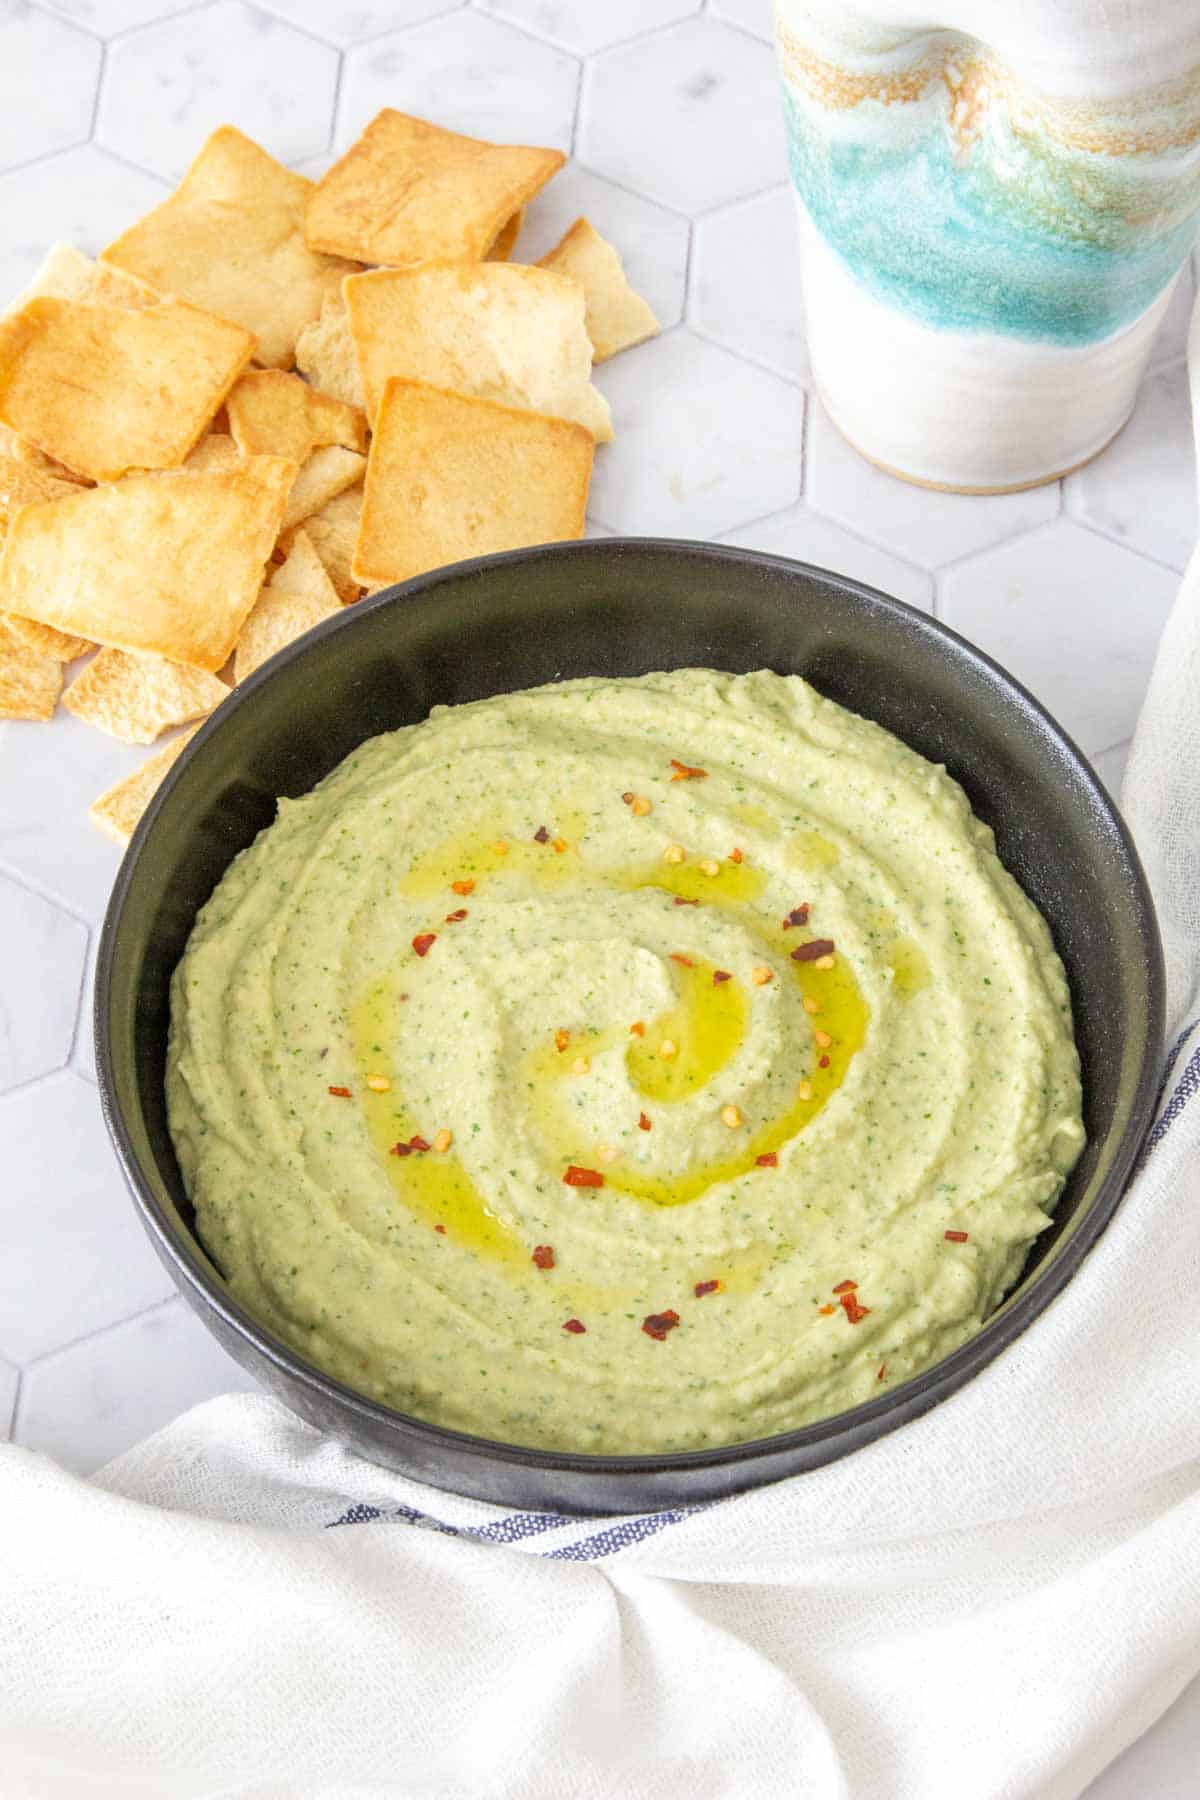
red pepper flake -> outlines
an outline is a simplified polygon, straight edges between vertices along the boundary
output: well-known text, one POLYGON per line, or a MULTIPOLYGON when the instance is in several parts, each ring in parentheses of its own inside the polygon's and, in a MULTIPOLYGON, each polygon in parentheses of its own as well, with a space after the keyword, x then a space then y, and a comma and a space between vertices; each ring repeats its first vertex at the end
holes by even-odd
POLYGON ((639 1113, 638 1125, 640 1130, 649 1131, 652 1127, 652 1121, 644 1111, 639 1113))
POLYGON ((677 906, 698 906, 700 901, 696 898, 691 898, 678 895, 674 897, 673 904, 677 906))
POLYGON ((802 926, 808 924, 809 912, 809 903, 804 903, 791 910, 782 923, 784 931, 796 926, 802 926))
POLYGON ((555 1267, 555 1253, 552 1247, 548 1245, 538 1245, 534 1249, 530 1258, 539 1270, 548 1270, 555 1267))
POLYGON ((833 1304, 824 1304, 819 1309, 819 1313, 823 1316, 828 1316, 834 1314, 837 1309, 833 1304))
POLYGON ((712 982, 714 986, 719 986, 731 979, 731 973, 723 970, 713 970, 712 982))
POLYGON ((621 794, 622 802, 627 805, 631 805, 635 797, 633 791, 627 790, 621 794))
POLYGON ((857 1282, 847 1279, 835 1286, 831 1291, 836 1295, 855 1291, 857 1287, 857 1282))
POLYGON ((416 935, 412 940, 412 947, 418 957, 424 958, 436 940, 436 933, 428 932, 416 935))
POLYGON ((757 1166, 771 1168, 776 1168, 778 1165, 778 1154, 775 1152, 768 1152, 757 1156, 755 1160, 757 1166))
POLYGON ((694 960, 681 953, 670 953, 670 959, 683 966, 691 968, 695 966, 694 960))
POLYGON ((828 1055, 824 1054, 818 1059, 818 1068, 825 1069, 830 1066, 830 1059, 828 1055))
POLYGON ((468 917, 468 909, 464 908, 460 908, 445 916, 445 923, 452 923, 460 922, 468 917))
POLYGON ((473 878, 465 878, 451 882, 451 890, 458 895, 467 896, 473 892, 476 884, 473 878))
POLYGON ((446 1229, 445 1225, 440 1223, 435 1225, 434 1229, 437 1234, 446 1235, 446 1229))
POLYGON ((876 1379, 879 1383, 885 1379, 886 1371, 886 1362, 880 1364, 876 1379))
POLYGON ((554 1035, 554 1039, 556 1050, 561 1053, 565 1051, 569 1042, 569 1032, 563 1028, 559 1028, 554 1035))
POLYGON ((968 1232, 956 1230, 945 1230, 944 1237, 946 1241, 958 1243, 964 1243, 968 1241, 969 1236, 968 1232))
POLYGON ((644 1037, 645 1033, 645 1023, 639 1020, 634 1022, 629 1028, 630 1034, 639 1037, 644 1037))
POLYGON ((330 1095, 347 1098, 352 1096, 352 1090, 346 1086, 329 1086, 328 1091, 330 1095))
POLYGON ((833 940, 817 938, 799 946, 791 954, 791 959, 801 963, 814 961, 823 956, 832 954, 836 948, 833 940))
POLYGON ((741 849, 735 847, 730 853, 729 860, 735 864, 741 864, 744 860, 744 856, 741 849))
POLYGON ((556 837, 553 841, 553 848, 557 854, 564 854, 568 847, 566 840, 556 837))
POLYGON ((586 1326, 577 1318, 573 1317, 564 1322, 562 1329, 573 1334, 577 1335, 586 1333, 586 1326))
POLYGON ((389 1154, 403 1157, 415 1153, 428 1152, 431 1147, 430 1143, 417 1133, 408 1142, 400 1141, 391 1147, 389 1154))
POLYGON ((543 844, 548 843, 550 835, 548 830, 543 824, 534 834, 534 841, 543 844))
POLYGON ((646 1315, 641 1327, 642 1331, 654 1339, 662 1342, 680 1322, 679 1315, 673 1310, 668 1310, 662 1313, 646 1315))
POLYGON ((712 1293, 719 1293, 723 1291, 723 1284, 718 1278, 695 1283, 693 1291, 696 1298, 700 1298, 712 1293))
POLYGON ((672 757, 669 762, 673 772, 671 781, 706 778, 708 773, 705 769, 688 765, 672 757))
POLYGON ((569 1165, 562 1179, 565 1184, 573 1187, 602 1188, 605 1184, 605 1177, 601 1172, 584 1167, 569 1165))
POLYGON ((840 1303, 846 1313, 847 1318, 850 1324, 856 1324, 870 1313, 871 1309, 861 1306, 853 1292, 842 1293, 840 1303))

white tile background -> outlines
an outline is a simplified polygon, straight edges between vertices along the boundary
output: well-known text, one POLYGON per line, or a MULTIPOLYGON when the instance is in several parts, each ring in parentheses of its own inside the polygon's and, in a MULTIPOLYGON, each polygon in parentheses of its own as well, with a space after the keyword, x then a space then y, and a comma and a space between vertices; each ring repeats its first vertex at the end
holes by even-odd
MULTIPOLYGON (((945 620, 1003 661, 1058 713, 1115 792, 1161 626, 1198 525, 1183 354, 1195 279, 1187 270, 1157 343, 1153 368, 1129 428, 1095 463, 1057 486, 999 499, 933 495, 882 476, 840 441, 811 392, 766 0, 306 0, 0 0, 0 303, 30 276, 47 242, 62 236, 93 252, 164 194, 212 127, 231 120, 309 174, 319 174, 380 104, 396 105, 473 133, 563 146, 574 160, 530 210, 517 256, 536 258, 582 210, 614 241, 667 329, 660 340, 605 365, 597 376, 613 407, 618 440, 598 457, 590 530, 721 538, 825 564, 882 587, 945 620)), ((118 854, 87 825, 88 800, 142 756, 61 715, 49 726, 0 726, 0 1432, 88 1471, 192 1402, 248 1381, 184 1309, 142 1238, 100 1123, 91 1053, 90 966, 118 854)), ((1200 1691, 1194 1690, 1093 1788, 1090 1800, 1194 1797, 1200 1756, 1200 1691)))

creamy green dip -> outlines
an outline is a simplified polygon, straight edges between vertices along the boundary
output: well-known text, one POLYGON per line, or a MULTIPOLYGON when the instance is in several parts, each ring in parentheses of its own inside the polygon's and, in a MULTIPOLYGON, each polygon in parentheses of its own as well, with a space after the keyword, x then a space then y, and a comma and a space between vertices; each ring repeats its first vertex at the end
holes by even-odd
POLYGON ((451 709, 365 744, 239 855, 201 913, 174 979, 167 1082, 170 1125, 201 1235, 238 1300, 302 1355, 358 1390, 441 1425, 530 1445, 594 1452, 658 1452, 720 1445, 779 1432, 881 1394, 975 1334, 1014 1282, 1084 1142, 1066 979, 1043 920, 996 858, 992 837, 946 772, 794 678, 689 670, 625 681, 581 680, 451 709))

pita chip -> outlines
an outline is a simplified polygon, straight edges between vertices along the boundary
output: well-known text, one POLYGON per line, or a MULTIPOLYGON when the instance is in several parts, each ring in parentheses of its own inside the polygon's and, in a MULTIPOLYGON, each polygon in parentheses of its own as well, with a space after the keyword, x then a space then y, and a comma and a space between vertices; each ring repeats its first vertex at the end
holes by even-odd
POLYGON ((298 333, 319 316, 325 298, 350 268, 310 249, 304 241, 303 218, 313 183, 287 169, 234 127, 222 126, 207 139, 175 193, 131 227, 101 253, 101 262, 245 327, 257 339, 256 360, 269 367, 291 367, 298 333))
POLYGON ((608 405, 590 382, 592 353, 584 322, 584 294, 575 280, 527 265, 480 263, 432 263, 414 270, 381 270, 348 278, 343 286, 370 419, 376 412, 384 382, 392 376, 583 424, 599 442, 612 438, 608 405))
POLYGON ((362 485, 346 490, 305 521, 304 530, 317 553, 342 603, 348 604, 358 599, 361 589, 352 572, 353 556, 358 534, 363 502, 362 485))
POLYGON ((296 346, 296 365, 314 388, 359 410, 363 408, 362 386, 345 304, 340 292, 327 297, 319 318, 298 335, 296 346))
POLYGON ((288 497, 281 529, 289 532, 337 496, 363 479, 367 458, 337 446, 328 446, 314 452, 299 470, 288 497))
POLYGON ((166 774, 200 727, 196 723, 150 757, 135 771, 106 790, 90 807, 89 816, 97 827, 122 848, 127 846, 137 825, 166 774))
POLYGON ((229 472, 128 475, 123 481, 21 509, 14 517, 0 559, 0 612, 9 612, 125 650, 146 651, 214 673, 225 663, 256 597, 280 527, 296 466, 284 458, 249 458, 229 472))
POLYGON ((661 327, 649 306, 629 285, 618 252, 596 232, 586 218, 578 218, 556 247, 541 258, 537 266, 574 278, 583 289, 585 298, 585 325, 593 347, 594 362, 601 362, 619 351, 642 342, 657 334, 661 327))
POLYGON ((228 686, 211 673, 176 663, 157 655, 104 648, 71 683, 62 696, 63 706, 77 717, 132 745, 152 743, 165 730, 207 715, 229 694, 228 686))
POLYGON ((305 232, 311 248, 364 262, 407 267, 434 260, 481 260, 513 217, 562 165, 566 158, 557 150, 524 146, 500 145, 460 135, 389 108, 376 116, 349 150, 318 182, 308 201, 305 232))
MULTIPOLYGON (((21 507, 79 492, 78 486, 58 478, 42 467, 0 455, 0 547, 7 535, 10 520, 21 507)), ((61 663, 72 661, 94 646, 89 640, 64 633, 27 619, 10 618, 5 621, 9 635, 39 655, 53 658, 61 663)))
POLYGON ((234 680, 239 683, 283 647, 328 618, 342 612, 341 600, 304 529, 297 530, 286 561, 273 572, 243 627, 235 655, 234 680))
POLYGON ((424 571, 467 558, 582 535, 595 440, 585 426, 394 378, 386 382, 370 456, 353 575, 365 586, 405 580, 424 571))
POLYGON ((17 296, 9 310, 18 311, 33 299, 46 296, 88 304, 104 303, 136 308, 156 304, 161 296, 151 287, 118 269, 105 267, 68 243, 58 242, 51 247, 27 287, 17 296))
POLYGON ((0 616, 0 719, 47 720, 53 715, 62 685, 62 669, 58 660, 29 647, 17 638, 4 618, 0 616))
POLYGON ((49 455, 96 481, 114 481, 132 468, 166 468, 180 465, 215 413, 252 353, 254 339, 239 327, 173 298, 139 309, 42 297, 0 320, 0 419, 49 455))
POLYGON ((241 376, 228 397, 227 409, 233 438, 242 454, 280 454, 302 465, 315 449, 333 445, 364 453, 367 446, 366 418, 361 410, 316 390, 298 376, 277 370, 251 371, 241 376))

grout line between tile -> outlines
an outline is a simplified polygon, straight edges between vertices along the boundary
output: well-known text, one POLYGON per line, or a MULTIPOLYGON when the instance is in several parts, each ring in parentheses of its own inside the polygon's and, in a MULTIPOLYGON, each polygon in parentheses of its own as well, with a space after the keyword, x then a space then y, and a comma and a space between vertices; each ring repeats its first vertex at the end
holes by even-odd
POLYGON ((721 13, 714 13, 710 10, 708 15, 716 23, 726 27, 759 46, 770 51, 774 51, 774 38, 765 39, 751 28, 721 13))
MULTIPOLYGON (((692 317, 689 311, 685 316, 685 322, 688 328, 696 337, 718 349, 726 351, 751 367, 803 392, 807 393, 807 384, 802 376, 794 373, 790 374, 741 347, 735 348, 726 343, 692 317)), ((690 259, 689 255, 689 280, 690 276, 690 259)))
POLYGON ((1050 532, 1061 520, 1061 515, 1057 513, 1052 518, 1039 521, 1034 525, 1007 533, 998 539, 963 552, 942 562, 930 566, 928 572, 938 580, 944 575, 978 558, 986 556, 1010 545, 1050 532))
MULTIPOLYGON (((88 145, 103 155, 129 170, 161 183, 165 190, 170 190, 174 185, 171 178, 134 161, 126 155, 112 148, 95 134, 95 129, 88 145)), ((98 128, 99 101, 98 101, 96 124, 98 128)))
POLYGON ((87 927, 84 958, 81 966, 78 985, 75 997, 74 1016, 71 1038, 66 1060, 62 1067, 70 1069, 74 1069, 76 1051, 79 1046, 81 1025, 84 1011, 84 1001, 87 990, 87 976, 94 957, 93 932, 87 927))
POLYGON ((176 10, 142 22, 118 28, 107 34, 105 41, 109 44, 123 41, 136 34, 149 31, 203 11, 211 9, 222 0, 193 0, 193 3, 181 6, 176 10))
POLYGON ((0 175, 11 175, 24 170, 36 168, 56 158, 86 147, 91 140, 89 136, 85 136, 30 157, 22 159, 12 164, 5 163, 0 169, 0 175))
MULTIPOLYGON (((693 216, 677 206, 643 190, 634 189, 626 182, 588 161, 585 152, 573 153, 573 160, 577 169, 583 173, 588 174, 635 200, 652 206, 690 224, 693 216)), ((589 67, 594 58, 587 58, 584 67, 589 67)))
POLYGON ((780 178, 763 185, 727 198, 710 207, 697 209, 691 216, 696 223, 706 222, 754 201, 790 191, 791 184, 786 171, 780 178))
POLYGON ((64 28, 101 45, 106 41, 103 35, 88 25, 69 16, 55 8, 44 4, 44 0, 31 0, 34 9, 47 19, 64 28))
POLYGON ((88 131, 88 141, 93 142, 98 122, 101 100, 107 75, 109 50, 107 42, 102 41, 100 47, 100 58, 97 70, 88 131))
POLYGON ((25 1396, 24 1370, 19 1365, 9 1365, 15 1367, 16 1383, 8 1424, 8 1441, 16 1445, 19 1441, 19 1434, 21 1427, 25 1396))
POLYGON ((82 1334, 78 1337, 58 1344, 34 1357, 28 1359, 18 1366, 21 1371, 30 1372, 59 1357, 84 1345, 113 1334, 131 1324, 167 1309, 183 1305, 182 1296, 176 1291, 162 1299, 82 1334))
POLYGON ((451 16, 457 12, 478 10, 472 4, 472 0, 457 0, 456 4, 447 5, 444 10, 425 19, 420 19, 404 24, 391 24, 351 42, 335 46, 345 53, 352 50, 359 50, 378 43, 385 37, 417 30, 422 26, 432 24, 442 18, 451 16))
POLYGON ((1171 563, 1164 558, 1112 532, 1105 530, 1102 526, 1072 510, 1066 515, 1071 522, 1093 535, 1177 577, 1181 577, 1185 565, 1171 563))
POLYGON ((29 877, 26 871, 15 869, 0 853, 0 874, 16 885, 82 926, 88 935, 89 947, 94 924, 88 917, 76 910, 74 906, 62 900, 55 893, 29 877))
POLYGON ((345 81, 346 61, 345 49, 338 48, 330 116, 330 124, 326 150, 332 154, 335 150, 345 81))

